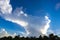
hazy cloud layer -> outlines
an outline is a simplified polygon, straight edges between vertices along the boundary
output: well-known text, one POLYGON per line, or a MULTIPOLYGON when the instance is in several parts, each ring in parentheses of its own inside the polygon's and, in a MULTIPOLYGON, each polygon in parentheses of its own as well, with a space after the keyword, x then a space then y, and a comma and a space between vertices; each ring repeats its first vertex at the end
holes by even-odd
POLYGON ((5 7, 5 4, 1 3, 0 8, 1 8, 0 10, 1 10, 2 13, 0 13, 0 16, 6 20, 15 23, 19 25, 25 29, 26 33, 22 32, 22 34, 23 36, 35 36, 38 37, 39 35, 47 34, 47 31, 50 25, 49 24, 50 24, 50 20, 49 17, 45 15, 45 16, 40 16, 40 17, 29 15, 28 14, 24 13, 24 11, 22 11, 22 9, 19 8, 16 9, 16 8, 14 12, 12 12, 12 8, 11 5, 9 4, 10 1, 6 0, 5 1, 4 0, 1 0, 3 2, 3 1, 8 4, 8 6, 7 5, 5 9, 2 9, 2 8, 5 7), (1 7, 1 5, 3 5, 3 7, 1 7), (7 8, 8 8, 8 9, 7 8), (26 34, 26 35, 25 34, 26 34))

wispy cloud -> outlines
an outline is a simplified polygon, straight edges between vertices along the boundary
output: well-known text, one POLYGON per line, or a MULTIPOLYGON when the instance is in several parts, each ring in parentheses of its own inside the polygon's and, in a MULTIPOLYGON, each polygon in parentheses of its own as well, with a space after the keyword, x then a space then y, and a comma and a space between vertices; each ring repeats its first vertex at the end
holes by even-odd
POLYGON ((56 10, 59 10, 60 8, 60 3, 57 3, 55 7, 56 10))
MULTIPOLYGON (((1 11, 2 13, 0 13, 0 16, 6 20, 15 23, 19 25, 25 29, 26 33, 22 32, 23 36, 35 36, 38 37, 39 35, 42 35, 47 33, 48 28, 50 27, 50 22, 51 20, 49 19, 49 17, 45 15, 45 16, 40 16, 40 17, 37 17, 37 16, 32 16, 32 15, 29 15, 25 13, 24 11, 23 12, 21 8, 17 8, 17 9, 15 9, 15 11, 12 12, 12 8, 11 5, 9 4, 10 1, 6 0, 4 1, 6 3, 6 1, 8 2, 7 4, 11 6, 6 6, 6 8, 5 9, 2 9, 2 8, 5 7, 4 4, 0 4, 3 5, 3 7, 0 7, 2 11, 1 11), (7 7, 9 7, 9 9, 7 9, 7 7), (26 35, 23 35, 26 34, 26 35), (8 10, 10 10, 8 11, 8 10)), ((2 0, 3 1, 3 0, 2 0)), ((21 33, 21 32, 20 33, 21 33)))

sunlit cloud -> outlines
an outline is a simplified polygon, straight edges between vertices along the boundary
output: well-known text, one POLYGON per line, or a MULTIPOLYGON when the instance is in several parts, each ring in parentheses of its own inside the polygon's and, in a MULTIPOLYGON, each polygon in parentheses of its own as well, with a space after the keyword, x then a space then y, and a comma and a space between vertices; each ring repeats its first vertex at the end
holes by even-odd
POLYGON ((8 14, 10 14, 12 10, 12 8, 10 4, 10 0, 0 0, 0 11, 4 14, 10 13, 8 14))
POLYGON ((51 25, 49 25, 51 21, 48 17, 49 16, 45 16, 45 18, 46 22, 45 27, 44 26, 41 30, 42 34, 47 34, 47 31, 50 26, 51 25))
POLYGON ((5 32, 5 29, 1 29, 0 32, 1 30, 0 34, 0 38, 5 36, 9 36, 9 35, 6 30, 5 32))
POLYGON ((12 36, 14 38, 17 34, 16 33, 12 34, 8 33, 3 27, 1 30, 0 28, 0 38, 5 37, 12 36))
MULTIPOLYGON (((11 7, 11 5, 9 4, 10 1, 7 0, 1 2, 4 2, 4 4, 3 3, 1 3, 0 8, 1 8, 1 11, 2 13, 0 13, 0 16, 6 20, 15 23, 21 26, 20 27, 23 27, 25 29, 26 33, 23 32, 19 32, 22 33, 23 36, 35 36, 38 37, 39 35, 47 34, 47 32, 50 26, 50 22, 52 21, 49 19, 49 17, 45 15, 45 16, 40 16, 39 18, 38 16, 33 16, 26 13, 21 8, 17 8, 13 12, 12 11, 13 8, 11 7), (8 4, 7 6, 5 4, 8 4), (3 5, 3 7, 1 5, 3 5), (6 14, 6 13, 8 13, 6 14), (7 1, 7 2, 6 2, 7 1), (7 2, 8 2, 8 3, 7 2), (25 35, 26 34, 26 35, 25 35)), ((16 34, 15 35, 16 35, 16 34)))
POLYGON ((18 20, 16 20, 12 19, 14 20, 10 19, 5 19, 10 21, 16 23, 24 27, 28 25, 28 23, 24 21, 18 20))

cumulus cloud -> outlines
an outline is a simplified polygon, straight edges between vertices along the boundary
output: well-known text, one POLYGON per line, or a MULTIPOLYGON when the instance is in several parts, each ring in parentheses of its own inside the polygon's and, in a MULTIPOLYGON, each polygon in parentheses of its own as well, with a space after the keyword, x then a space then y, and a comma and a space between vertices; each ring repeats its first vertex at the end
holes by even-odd
POLYGON ((10 0, 0 0, 0 13, 1 11, 4 15, 5 14, 9 13, 10 14, 12 10, 12 6, 10 4, 10 0))
POLYGON ((58 10, 60 9, 60 3, 57 3, 55 9, 58 10))
POLYGON ((43 17, 32 17, 34 18, 30 17, 33 19, 30 19, 29 23, 31 23, 27 26, 29 27, 27 28, 30 33, 29 36, 34 36, 38 37, 39 35, 43 35, 47 34, 47 29, 48 31, 50 21, 48 17, 49 16, 45 16, 43 17))
POLYGON ((3 27, 0 31, 0 39, 2 37, 6 37, 10 36, 15 37, 16 35, 16 33, 12 34, 9 34, 3 27))
POLYGON ((50 21, 48 17, 49 16, 45 16, 46 23, 42 29, 41 30, 42 34, 47 34, 47 29, 48 31, 50 21))
POLYGON ((5 29, 1 29, 0 32, 1 30, 0 34, 0 38, 5 36, 9 36, 9 35, 6 30, 5 32, 5 29))
MULTIPOLYGON (((48 16, 45 15, 45 16, 40 16, 39 18, 38 16, 32 16, 32 15, 29 15, 24 12, 21 8, 17 8, 14 10, 14 12, 12 12, 12 8, 11 5, 9 4, 9 1, 7 0, 4 1, 5 3, 7 3, 9 6, 6 6, 6 8, 9 7, 9 9, 2 9, 2 8, 5 7, 5 5, 1 3, 3 5, 3 7, 0 6, 1 9, 0 9, 2 13, 0 14, 1 17, 4 18, 5 20, 15 23, 19 25, 25 29, 26 33, 23 32, 19 32, 22 33, 23 36, 35 36, 38 37, 39 35, 45 35, 46 34, 49 27, 51 26, 49 24, 50 24, 50 21, 51 21, 48 16), (7 1, 7 2, 6 1, 7 1), (7 3, 8 2, 8 3, 7 3), (6 14, 7 13, 7 14, 6 14)), ((3 2, 3 1, 2 1, 3 2)))

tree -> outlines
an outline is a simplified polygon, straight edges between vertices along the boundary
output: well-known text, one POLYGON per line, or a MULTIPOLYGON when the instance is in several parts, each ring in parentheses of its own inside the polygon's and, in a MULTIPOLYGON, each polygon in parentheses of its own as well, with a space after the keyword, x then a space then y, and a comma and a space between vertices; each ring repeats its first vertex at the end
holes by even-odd
POLYGON ((39 39, 40 40, 42 40, 42 36, 40 34, 39 39))
POLYGON ((50 40, 54 40, 54 34, 50 34, 49 37, 50 40))

